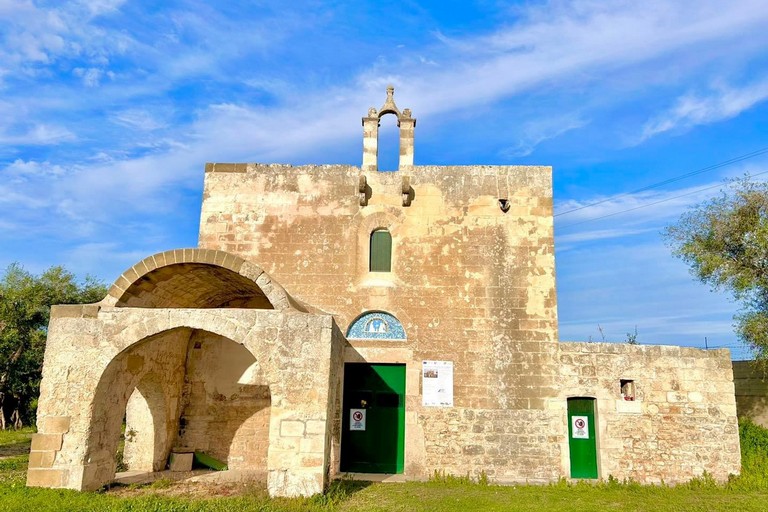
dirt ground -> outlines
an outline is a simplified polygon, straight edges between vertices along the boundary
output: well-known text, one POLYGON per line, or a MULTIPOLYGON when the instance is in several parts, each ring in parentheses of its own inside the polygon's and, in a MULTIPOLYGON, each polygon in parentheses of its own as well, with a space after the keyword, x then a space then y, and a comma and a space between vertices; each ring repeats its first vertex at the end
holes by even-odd
POLYGON ((196 470, 187 472, 172 472, 166 471, 152 475, 151 481, 131 484, 113 484, 106 489, 107 494, 123 497, 130 497, 150 494, 163 496, 182 497, 193 499, 199 499, 247 495, 267 496, 266 483, 263 479, 254 479, 227 481, 228 477, 227 472, 214 472, 202 470, 196 470))

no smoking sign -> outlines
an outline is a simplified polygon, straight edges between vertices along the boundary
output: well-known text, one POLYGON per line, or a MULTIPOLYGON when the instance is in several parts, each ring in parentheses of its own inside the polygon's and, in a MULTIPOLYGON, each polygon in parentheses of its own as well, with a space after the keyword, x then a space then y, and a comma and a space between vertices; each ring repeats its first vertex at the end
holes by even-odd
POLYGON ((571 437, 575 439, 589 439, 588 422, 588 417, 584 416, 573 416, 572 419, 571 437))
POLYGON ((350 409, 350 427, 349 427, 351 431, 366 431, 366 409, 350 409))

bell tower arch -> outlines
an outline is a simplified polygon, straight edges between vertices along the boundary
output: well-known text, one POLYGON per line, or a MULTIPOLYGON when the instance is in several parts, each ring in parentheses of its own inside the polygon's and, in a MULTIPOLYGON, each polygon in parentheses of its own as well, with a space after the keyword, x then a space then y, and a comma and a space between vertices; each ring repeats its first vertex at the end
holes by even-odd
POLYGON ((413 168, 414 156, 414 135, 416 119, 412 117, 411 109, 399 110, 394 101, 394 88, 391 84, 386 89, 387 97, 379 111, 374 106, 369 109, 367 117, 362 117, 363 133, 363 154, 362 171, 378 171, 378 135, 381 117, 388 114, 396 115, 400 134, 399 141, 399 158, 398 171, 408 171, 413 168))

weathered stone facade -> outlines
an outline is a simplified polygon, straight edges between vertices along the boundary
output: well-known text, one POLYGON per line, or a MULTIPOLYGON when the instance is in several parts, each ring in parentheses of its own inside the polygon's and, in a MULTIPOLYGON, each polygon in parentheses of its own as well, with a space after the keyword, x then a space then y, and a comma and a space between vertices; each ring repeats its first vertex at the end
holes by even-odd
POLYGON ((568 398, 593 398, 598 477, 632 478, 641 482, 680 482, 707 471, 719 480, 740 469, 732 375, 727 351, 586 343, 558 343, 551 168, 531 166, 413 166, 414 120, 409 110, 398 110, 390 90, 384 106, 364 117, 364 167, 242 164, 207 164, 198 249, 172 251, 148 258, 123 274, 100 305, 55 308, 51 323, 36 438, 29 484, 84 489, 98 487, 113 478, 115 446, 123 409, 135 439, 126 445, 125 460, 137 468, 161 469, 174 446, 200 450, 226 460, 230 467, 266 473, 272 494, 291 495, 321 492, 330 477, 342 471, 343 438, 352 430, 345 401, 344 376, 354 363, 400 365, 404 372, 404 477, 423 480, 436 472, 486 474, 498 482, 544 482, 571 476, 568 398), (385 114, 397 115, 401 133, 400 171, 381 173, 376 170, 378 119, 385 114), (425 403, 424 361, 448 362, 453 366, 452 402, 437 407, 425 403), (344 337, 354 321, 371 312, 385 312, 402 324, 403 337, 344 337), (391 239, 390 268, 372 271, 373 233, 381 230, 391 239))
POLYGON ((733 365, 734 383, 738 417, 748 417, 761 426, 768 428, 768 373, 765 366, 751 361, 735 361, 733 365))

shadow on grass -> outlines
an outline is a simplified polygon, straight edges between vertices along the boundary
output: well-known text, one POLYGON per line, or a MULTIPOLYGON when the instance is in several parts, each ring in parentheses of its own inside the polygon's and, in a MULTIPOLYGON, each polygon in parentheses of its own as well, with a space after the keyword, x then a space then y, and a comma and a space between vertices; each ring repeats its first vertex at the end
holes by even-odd
POLYGON ((321 505, 337 505, 348 499, 356 493, 372 485, 374 482, 366 481, 353 480, 349 478, 343 478, 332 481, 326 493, 314 496, 310 499, 314 504, 321 505))
POLYGON ((28 441, 16 442, 16 443, 0 445, 0 458, 7 457, 12 457, 20 455, 28 454, 30 450, 31 441, 27 440, 28 441))

